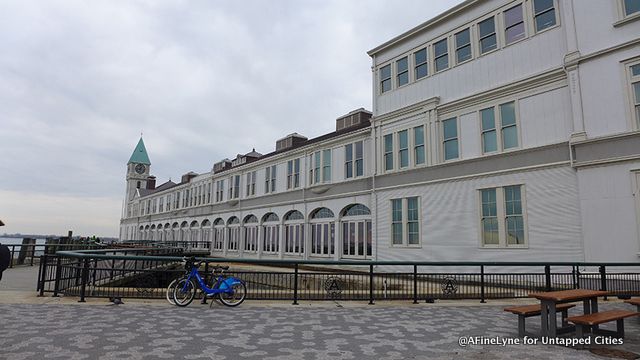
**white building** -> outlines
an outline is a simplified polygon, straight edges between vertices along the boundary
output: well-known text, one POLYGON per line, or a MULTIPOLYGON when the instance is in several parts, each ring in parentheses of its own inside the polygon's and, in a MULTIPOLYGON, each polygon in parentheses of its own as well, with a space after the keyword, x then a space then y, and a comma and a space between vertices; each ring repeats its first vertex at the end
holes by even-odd
POLYGON ((335 132, 309 140, 295 133, 277 141, 276 151, 265 155, 254 152, 215 164, 211 173, 184 175, 180 184, 168 182, 155 188, 155 178, 149 177, 149 160, 141 140, 129 163, 127 195, 121 226, 121 239, 200 239, 213 242, 213 254, 228 257, 293 258, 371 258, 379 260, 460 260, 637 261, 640 254, 640 136, 640 0, 486 0, 469 0, 369 51, 373 61, 373 114, 360 109, 338 119, 335 132))

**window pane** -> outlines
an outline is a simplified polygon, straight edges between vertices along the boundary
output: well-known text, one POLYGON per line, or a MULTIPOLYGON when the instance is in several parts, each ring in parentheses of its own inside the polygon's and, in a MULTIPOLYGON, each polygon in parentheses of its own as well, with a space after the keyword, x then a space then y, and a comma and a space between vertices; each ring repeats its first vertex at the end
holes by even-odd
POLYGON ((520 245, 524 244, 524 231, 523 220, 522 216, 510 216, 506 219, 507 243, 509 245, 520 245))
POLYGON ((484 53, 492 50, 497 48, 496 36, 495 34, 481 40, 481 53, 484 53))
POLYGON ((493 189, 485 189, 481 190, 482 204, 482 217, 492 216, 497 216, 496 203, 496 188, 493 189))
POLYGON ((507 149, 515 147, 519 146, 518 145, 517 130, 517 126, 509 126, 511 127, 504 128, 502 129, 503 145, 503 149, 507 149))
POLYGON ((488 152, 498 151, 497 150, 497 139, 496 132, 497 131, 493 130, 492 131, 484 132, 482 135, 483 147, 483 152, 487 153, 488 152))
POLYGON ((408 166, 409 161, 408 154, 408 150, 406 149, 400 151, 400 167, 403 168, 408 166))
POLYGON ((443 56, 436 59, 436 71, 440 71, 446 69, 448 66, 448 56, 443 56))
POLYGON ((349 144, 345 146, 345 155, 346 161, 349 161, 353 159, 353 148, 352 144, 349 144))
POLYGON ((537 15, 547 10, 551 9, 554 5, 553 0, 534 0, 534 13, 537 15))
POLYGON ((640 104, 640 82, 638 82, 633 84, 635 95, 635 102, 636 104, 640 104))
MULTIPOLYGON (((637 76, 640 75, 640 64, 638 64, 631 67, 632 74, 633 76, 637 76)), ((640 2, 640 0, 639 0, 639 4, 640 2)))
POLYGON ((416 145, 420 145, 424 144, 424 128, 421 126, 414 128, 414 144, 416 145))
POLYGON ((353 163, 354 162, 350 161, 345 164, 345 176, 346 178, 350 178, 353 177, 353 163))
POLYGON ((456 48, 459 48, 470 43, 470 31, 471 30, 467 29, 460 32, 455 35, 456 44, 456 48))
POLYGON ((393 239, 393 244, 401 244, 403 243, 402 236, 402 224, 400 223, 395 223, 392 225, 393 239))
POLYGON ((399 132, 399 145, 400 149, 403 149, 408 147, 408 134, 407 130, 406 130, 399 132))
POLYGON ((444 139, 447 140, 445 139, 457 138, 457 123, 456 118, 454 118, 443 121, 443 125, 444 139))
POLYGON ((467 46, 457 49, 456 54, 458 63, 471 59, 472 55, 471 54, 471 47, 472 46, 468 45, 467 46))
POLYGON ((326 166, 330 166, 331 164, 331 150, 323 150, 323 165, 326 166))
POLYGON ((408 244, 413 245, 419 244, 419 223, 417 222, 407 223, 408 229, 408 244))
POLYGON ((445 142, 445 160, 453 159, 458 158, 458 140, 450 140, 445 142))
POLYGON ((545 12, 541 14, 537 15, 536 15, 535 19, 536 27, 536 31, 540 31, 553 26, 556 24, 555 15, 555 11, 552 9, 545 12))
POLYGON ((434 49, 435 57, 438 57, 447 53, 447 39, 444 39, 434 44, 434 49))
POLYGON ((492 245, 498 245, 499 243, 498 223, 497 218, 487 218, 482 220, 482 228, 483 232, 482 236, 483 238, 483 242, 486 246, 487 244, 492 245))
POLYGON ((395 222, 402 221, 402 199, 393 199, 392 202, 392 220, 395 222))
POLYGON ((417 221, 418 219, 418 215, 419 211, 418 206, 418 199, 417 197, 407 198, 407 202, 408 212, 407 217, 408 221, 417 221))
POLYGON ((516 6, 504 12, 505 26, 505 27, 509 27, 514 25, 523 21, 523 17, 521 4, 516 6))
POLYGON ((414 56, 415 64, 421 64, 427 61, 427 55, 426 48, 415 53, 414 56))
POLYGON ((361 141, 355 143, 355 158, 357 159, 361 159, 363 156, 363 142, 361 141))
POLYGON ((415 161, 416 165, 425 163, 425 157, 424 146, 422 145, 415 148, 415 161))
POLYGON ((515 109, 515 103, 513 102, 512 102, 500 105, 501 117, 501 123, 502 127, 505 127, 509 125, 513 125, 516 124, 515 109))
POLYGON ((391 80, 389 79, 382 81, 381 91, 384 92, 391 90, 391 80))
POLYGON ((494 107, 486 109, 480 111, 481 114, 482 130, 487 130, 494 129, 495 127, 494 107))
POLYGON ((393 168, 393 157, 391 153, 387 154, 385 154, 385 170, 392 170, 393 168))
POLYGON ((392 152, 393 150, 393 141, 392 134, 390 134, 384 136, 385 150, 385 152, 392 152))
POLYGON ((356 171, 355 175, 358 176, 362 176, 363 174, 363 160, 360 159, 355 161, 356 167, 356 171))
POLYGON ((390 64, 385 66, 380 69, 380 79, 383 80, 391 77, 391 66, 390 64))
POLYGON ((505 211, 506 215, 522 215, 521 198, 521 185, 515 186, 508 186, 504 188, 505 200, 505 211))
POLYGON ((397 60, 396 64, 397 68, 397 72, 400 73, 408 70, 408 60, 406 57, 399 60, 397 60))
POLYGON ((416 67, 416 75, 415 73, 416 79, 419 79, 428 75, 427 66, 427 64, 426 63, 416 67))
POLYGON ((524 32, 524 23, 521 23, 517 25, 507 29, 506 32, 506 43, 508 44, 521 39, 524 38, 525 33, 524 32))
POLYGON ((630 15, 636 12, 640 12, 640 0, 626 0, 624 1, 625 7, 625 13, 626 15, 630 15))
POLYGON ((494 17, 485 20, 479 23, 479 26, 480 38, 483 38, 490 34, 493 34, 495 31, 495 26, 494 17))
POLYGON ((408 72, 404 72, 400 74, 398 74, 398 86, 400 86, 404 85, 408 83, 408 72))

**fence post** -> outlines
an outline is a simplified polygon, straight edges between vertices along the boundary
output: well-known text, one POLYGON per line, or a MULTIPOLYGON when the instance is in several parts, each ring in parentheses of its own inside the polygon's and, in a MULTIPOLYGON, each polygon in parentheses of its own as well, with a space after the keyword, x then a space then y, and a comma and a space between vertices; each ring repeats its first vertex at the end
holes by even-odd
POLYGON ((89 271, 89 260, 90 259, 87 258, 83 259, 83 265, 81 279, 80 300, 77 302, 85 302, 85 298, 86 286, 88 281, 89 271))
POLYGON ((576 289, 578 288, 577 284, 576 273, 576 266, 572 266, 572 278, 573 288, 576 289))
POLYGON ((485 303, 485 284, 484 269, 484 265, 482 265, 480 266, 481 278, 481 303, 485 303))
POLYGON ((551 291, 551 278, 550 267, 551 266, 547 265, 545 267, 545 285, 546 291, 551 291))
POLYGON ((39 268, 40 268, 39 274, 40 276, 38 280, 38 285, 39 295, 37 296, 44 296, 44 283, 46 278, 47 262, 47 256, 46 254, 40 257, 40 264, 39 268))
POLYGON ((33 266, 34 262, 35 252, 36 250, 35 245, 36 247, 35 242, 32 246, 31 244, 28 249, 31 249, 27 251, 28 255, 30 252, 31 257, 30 266, 33 266))
POLYGON ((294 266, 294 294, 293 305, 298 305, 298 275, 299 267, 298 269, 298 264, 297 262, 294 266))
POLYGON ((373 277, 373 265, 370 265, 369 277, 369 305, 373 305, 374 304, 373 285, 374 282, 373 277))
POLYGON ((413 268, 413 302, 414 304, 418 304, 417 285, 417 265, 414 265, 413 268))
POLYGON ((15 245, 12 245, 11 257, 9 265, 10 268, 13 268, 13 264, 15 255, 15 245))
POLYGON ((60 277, 61 277, 61 259, 60 257, 56 255, 57 258, 56 263, 56 271, 54 287, 54 292, 53 297, 58 297, 60 277))
MULTIPOLYGON (((601 280, 601 290, 603 291, 607 291, 606 276, 606 269, 604 265, 603 265, 599 267, 599 269, 601 280)), ((605 294, 604 299, 605 300, 607 300, 607 296, 605 294)))

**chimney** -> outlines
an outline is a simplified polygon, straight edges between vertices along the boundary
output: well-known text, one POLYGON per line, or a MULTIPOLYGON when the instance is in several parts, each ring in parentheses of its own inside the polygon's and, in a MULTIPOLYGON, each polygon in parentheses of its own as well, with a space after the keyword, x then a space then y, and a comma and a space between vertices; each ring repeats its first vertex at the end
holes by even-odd
POLYGON ((154 190, 156 185, 156 177, 154 176, 148 176, 146 183, 146 189, 150 190, 154 190))
POLYGON ((359 108, 359 109, 352 111, 345 115, 336 119, 336 131, 339 131, 348 128, 360 125, 366 122, 370 122, 370 118, 372 117, 372 112, 368 111, 363 108, 359 108))

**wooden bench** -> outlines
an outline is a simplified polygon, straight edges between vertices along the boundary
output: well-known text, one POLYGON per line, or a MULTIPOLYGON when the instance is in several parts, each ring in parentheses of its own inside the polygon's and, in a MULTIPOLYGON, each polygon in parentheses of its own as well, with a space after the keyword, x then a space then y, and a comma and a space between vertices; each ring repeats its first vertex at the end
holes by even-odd
POLYGON ((584 315, 571 317, 567 318, 569 322, 576 324, 576 334, 579 338, 584 337, 584 334, 590 331, 593 326, 593 331, 598 333, 610 335, 622 338, 624 338, 624 319, 628 317, 638 316, 640 313, 626 310, 610 310, 584 315), (599 324, 615 321, 617 322, 617 330, 615 331, 605 330, 596 328, 599 324))
MULTIPOLYGON (((633 299, 625 300, 625 303, 632 304, 630 305, 634 305, 637 307, 637 311, 640 312, 640 298, 631 298, 633 299)), ((640 316, 637 319, 639 323, 640 321, 640 316)))
MULTIPOLYGON (((504 311, 510 312, 518 315, 518 336, 523 337, 527 335, 535 337, 539 335, 537 335, 526 332, 525 327, 525 319, 529 317, 541 315, 541 305, 536 304, 534 305, 516 306, 512 307, 504 308, 504 311)), ((556 308, 558 312, 562 311, 562 327, 568 327, 567 319, 568 315, 567 310, 576 306, 573 304, 558 304, 556 308)))

